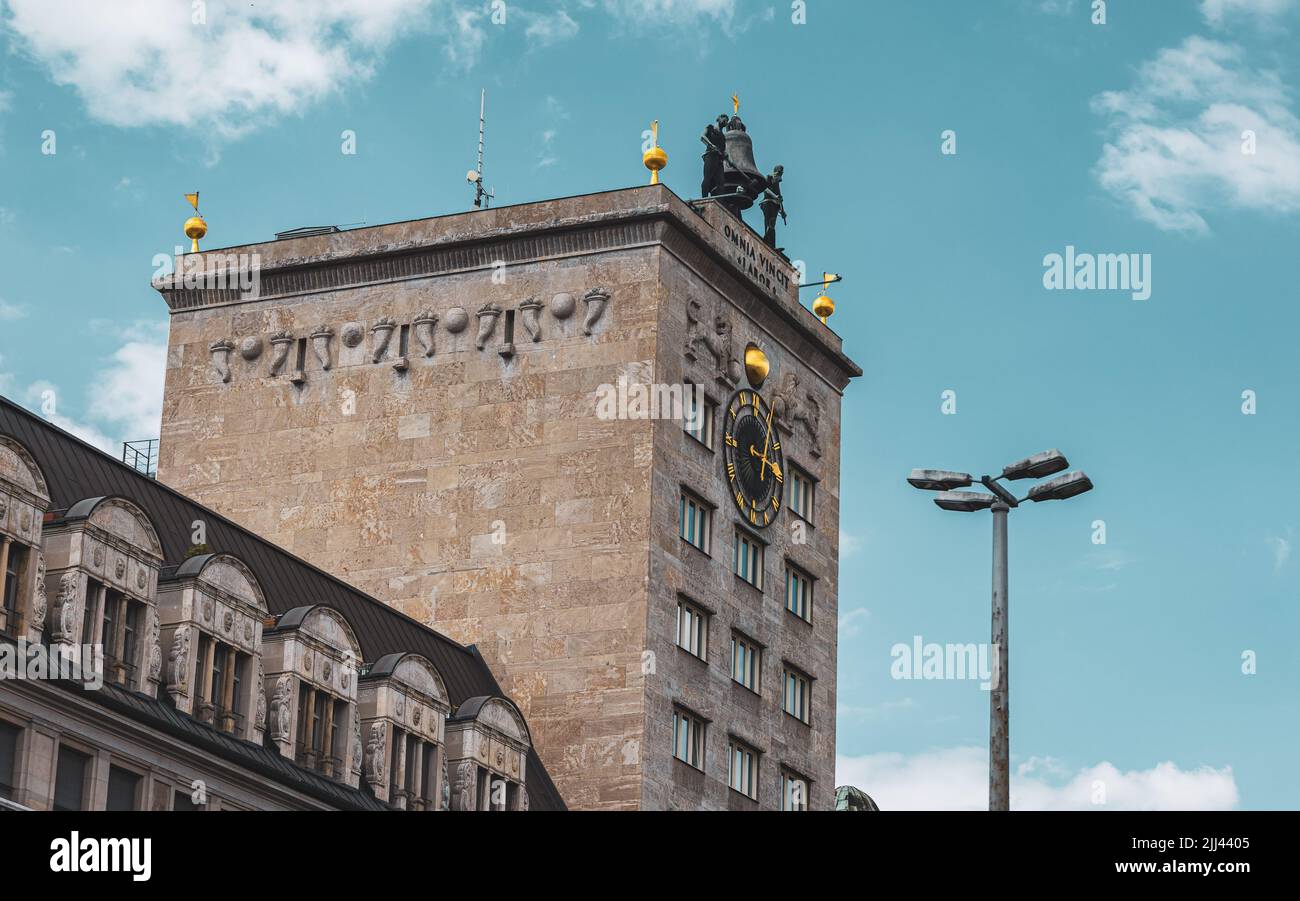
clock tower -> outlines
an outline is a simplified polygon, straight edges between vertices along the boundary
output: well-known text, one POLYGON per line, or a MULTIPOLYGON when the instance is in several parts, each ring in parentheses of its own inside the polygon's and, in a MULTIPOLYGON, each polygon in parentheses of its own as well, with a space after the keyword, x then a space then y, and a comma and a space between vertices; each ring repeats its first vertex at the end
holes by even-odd
POLYGON ((800 303, 796 269, 719 199, 684 202, 663 184, 346 231, 300 230, 273 241, 191 255, 212 278, 176 277, 154 283, 172 310, 158 478, 421 622, 478 649, 530 725, 531 739, 569 807, 576 809, 832 809, 834 793, 841 397, 858 370, 833 330, 800 303), (621 383, 679 402, 601 412, 602 391, 621 383), (229 277, 252 265, 257 279, 229 277))

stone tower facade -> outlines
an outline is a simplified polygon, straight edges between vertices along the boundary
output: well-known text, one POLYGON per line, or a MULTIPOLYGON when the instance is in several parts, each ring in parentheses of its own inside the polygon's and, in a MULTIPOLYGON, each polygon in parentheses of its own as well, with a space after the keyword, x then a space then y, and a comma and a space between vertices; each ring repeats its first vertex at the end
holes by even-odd
POLYGON ((661 185, 203 252, 206 278, 182 272, 155 285, 172 310, 158 478, 305 559, 481 652, 528 721, 533 740, 567 803, 574 809, 773 808, 789 804, 793 785, 814 809, 833 806, 834 780, 841 395, 858 368, 843 354, 839 338, 798 303, 796 270, 716 202, 686 204, 661 185), (808 493, 802 517, 784 508, 769 527, 751 529, 732 498, 723 461, 725 423, 736 392, 754 388, 743 364, 749 344, 764 352, 771 370, 759 393, 772 407, 786 462, 787 499, 796 474, 808 493), (710 434, 689 434, 668 409, 643 417, 640 390, 698 384, 715 411, 710 434), (735 574, 741 538, 762 546, 758 585, 735 574), (683 536, 687 504, 707 510, 709 533, 702 549, 683 536), (755 651, 756 680, 747 687, 734 677, 733 638, 755 651), (705 623, 698 643, 681 639, 679 604, 705 623), (798 614, 788 609, 790 573, 803 577, 808 602, 798 614), (211 273, 254 267, 254 289, 211 273), (608 408, 622 384, 627 403, 608 408))

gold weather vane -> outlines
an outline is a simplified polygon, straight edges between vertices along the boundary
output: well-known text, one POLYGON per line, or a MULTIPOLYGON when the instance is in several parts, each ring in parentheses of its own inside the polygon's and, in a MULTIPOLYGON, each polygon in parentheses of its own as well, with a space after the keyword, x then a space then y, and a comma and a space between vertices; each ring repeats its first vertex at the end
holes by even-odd
POLYGON ((740 99, 738 93, 732 95, 733 107, 733 114, 738 116, 740 105, 740 99))
POLYGON ((184 227, 184 234, 192 240, 191 253, 199 252, 198 240, 206 235, 207 229, 207 223, 199 214, 199 208, 198 204, 199 192, 187 193, 184 196, 194 209, 195 215, 186 220, 184 227))
POLYGON ((812 306, 814 314, 819 317, 824 325, 835 312, 835 303, 827 294, 829 284, 840 280, 840 276, 830 273, 823 273, 822 291, 815 299, 812 306))
POLYGON ((655 119, 651 124, 652 142, 651 146, 643 155, 643 165, 652 172, 650 184, 655 185, 660 184, 659 172, 667 166, 668 158, 666 153, 658 144, 659 120, 655 119))

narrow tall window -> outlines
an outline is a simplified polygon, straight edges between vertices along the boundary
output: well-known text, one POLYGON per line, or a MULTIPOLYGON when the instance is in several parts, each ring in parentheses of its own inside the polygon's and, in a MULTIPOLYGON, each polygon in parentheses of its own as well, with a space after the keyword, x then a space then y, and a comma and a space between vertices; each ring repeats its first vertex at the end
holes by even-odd
POLYGON ((399 336, 399 357, 405 357, 408 355, 409 345, 410 325, 404 324, 400 327, 399 336))
POLYGON ((795 566, 787 563, 786 578, 786 606, 789 611, 806 621, 811 621, 813 590, 813 581, 809 575, 795 566))
POLYGON ((709 553, 711 541, 711 523, 712 509, 697 497, 683 490, 680 501, 681 537, 700 550, 709 553))
POLYGON ((809 809, 808 787, 807 780, 792 773, 782 772, 781 777, 781 793, 782 797, 781 810, 786 811, 805 811, 809 809))
POLYGON ((743 530, 737 530, 734 548, 734 572, 747 582, 761 590, 763 586, 763 545, 755 538, 743 530))
POLYGON ((18 625, 18 595, 27 549, 6 537, 0 550, 0 556, 4 557, 3 565, 0 569, 0 578, 3 582, 0 586, 0 632, 14 633, 18 625))
POLYGON ((4 720, 0 720, 0 797, 12 801, 16 788, 18 779, 17 764, 18 756, 17 752, 19 739, 21 731, 18 727, 4 720))
POLYGON ((102 591, 102 586, 93 579, 87 579, 86 588, 83 600, 83 617, 81 635, 80 639, 82 644, 95 644, 98 640, 97 626, 99 622, 98 615, 98 606, 102 591))
POLYGON ((801 673, 787 666, 783 675, 783 710, 788 714, 806 723, 810 722, 810 712, 811 704, 809 679, 801 673))
POLYGON ((90 756, 66 746, 60 746, 57 757, 57 765, 53 809, 57 811, 78 811, 83 810, 85 784, 90 756))
POLYGON ((757 799, 757 755, 753 750, 738 742, 734 741, 728 745, 728 783, 731 788, 752 799, 757 799))
POLYGON ((508 344, 513 344, 514 340, 515 326, 515 310, 505 310, 504 339, 503 343, 508 344))
POLYGON ((137 809, 139 790, 141 778, 138 774, 116 766, 110 766, 107 790, 106 811, 129 811, 137 809))
POLYGON ((815 481, 804 471, 792 465, 788 467, 790 471, 790 494, 788 505, 792 512, 809 523, 813 521, 815 481))
POLYGON ((685 390, 683 426, 686 433, 711 450, 713 449, 713 434, 716 405, 703 396, 694 386, 686 385, 685 390))
POLYGON ((675 710, 673 716, 673 752, 675 757, 698 769, 703 769, 703 747, 704 725, 701 720, 681 710, 675 710))
POLYGON ((757 644, 741 635, 735 633, 732 637, 732 654, 731 671, 733 680, 757 694, 761 690, 761 649, 757 644))
POLYGON ((677 643, 679 647, 702 659, 707 659, 707 642, 708 614, 696 605, 684 600, 679 600, 677 611, 677 643))
POLYGON ((301 372, 305 371, 307 342, 307 338, 299 338, 297 343, 296 362, 296 371, 301 372))

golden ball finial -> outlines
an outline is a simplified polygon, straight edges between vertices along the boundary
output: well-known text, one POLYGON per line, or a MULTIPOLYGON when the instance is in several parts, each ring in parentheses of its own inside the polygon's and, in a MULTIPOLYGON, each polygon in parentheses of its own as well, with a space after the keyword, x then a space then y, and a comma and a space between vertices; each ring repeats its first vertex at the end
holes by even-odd
POLYGON ((652 139, 652 145, 643 155, 643 164, 652 174, 650 184, 655 185, 660 183, 659 174, 668 164, 668 155, 658 144, 658 135, 659 123, 656 119, 651 125, 652 139))
POLYGON ((815 315, 819 317, 824 324, 835 313, 835 302, 824 292, 813 301, 812 309, 815 315))
POLYGON ((764 352, 752 342, 746 348, 744 356, 744 363, 747 376, 751 386, 757 389, 761 388, 770 372, 770 363, 764 352))
POLYGON ((198 206, 199 194, 197 191, 183 195, 194 209, 195 215, 187 219, 184 225, 184 234, 192 240, 191 252, 199 252, 198 240, 206 235, 207 229, 206 221, 200 216, 198 206))

